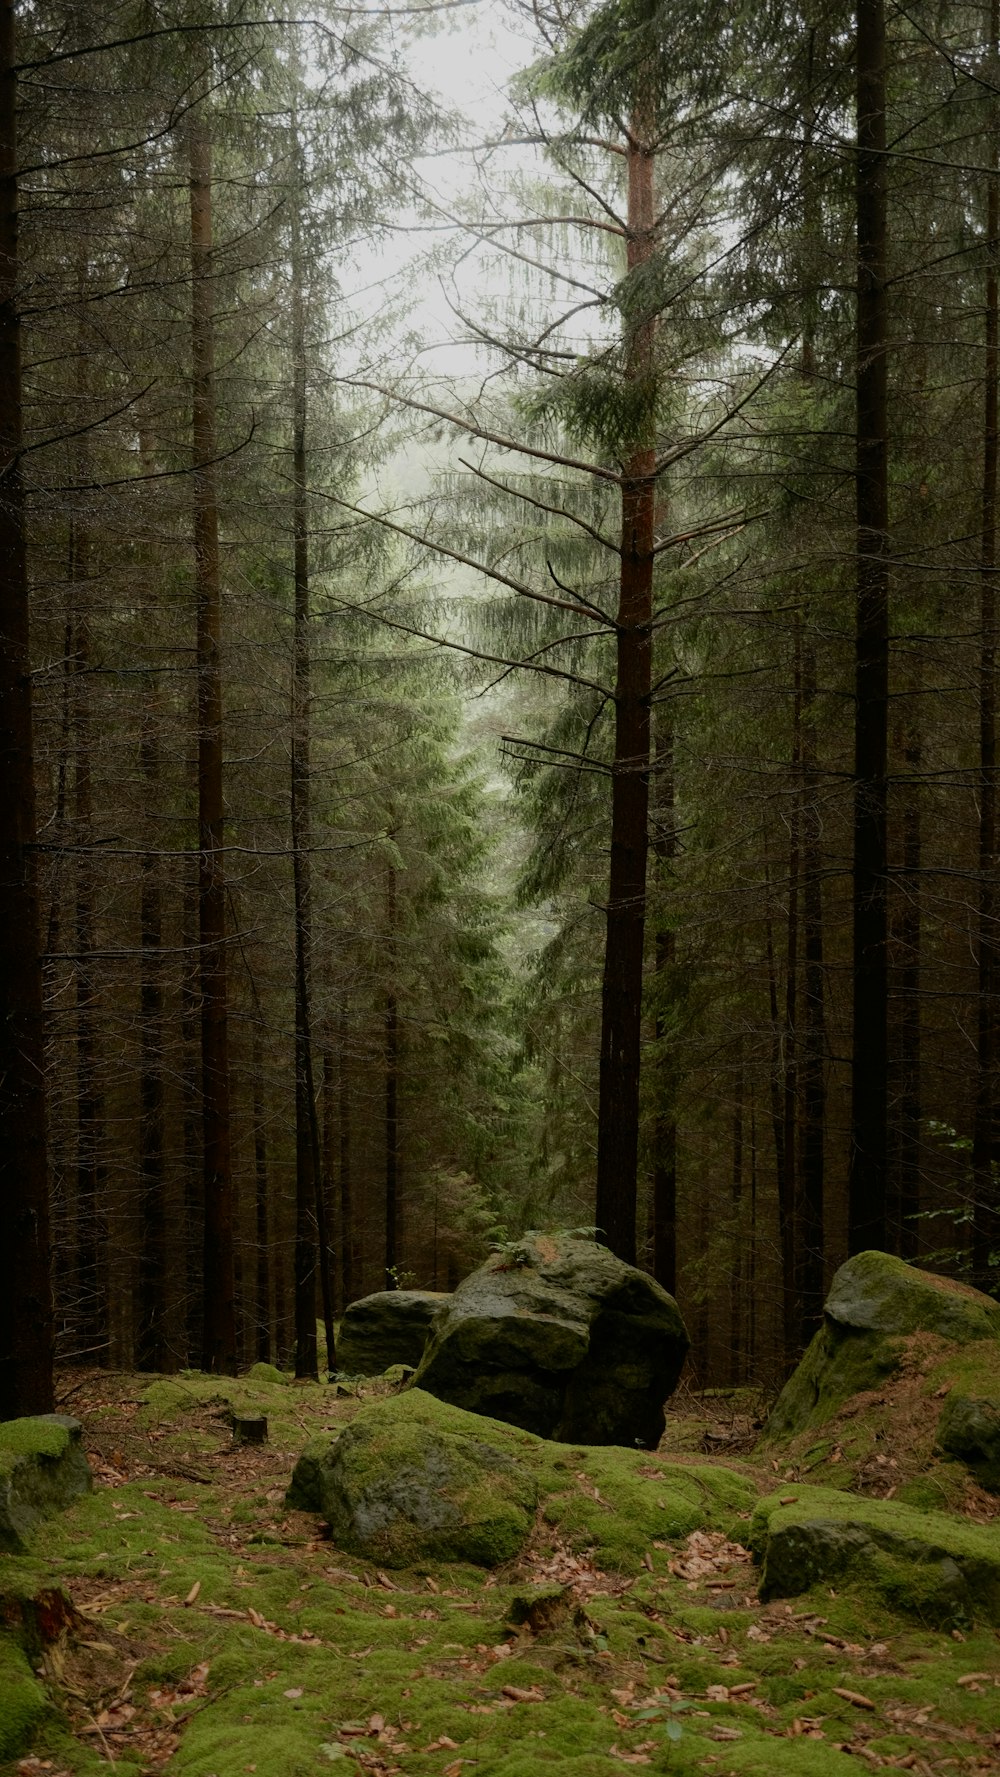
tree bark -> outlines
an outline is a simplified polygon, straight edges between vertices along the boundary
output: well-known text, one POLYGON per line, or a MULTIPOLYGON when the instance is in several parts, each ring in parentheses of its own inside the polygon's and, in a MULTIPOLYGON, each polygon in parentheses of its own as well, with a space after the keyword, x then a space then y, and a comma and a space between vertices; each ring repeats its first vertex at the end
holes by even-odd
POLYGON ((233 1185, 231 1172, 225 893, 221 643, 221 591, 216 473, 216 427, 212 269, 212 147, 207 121, 196 109, 189 127, 191 221, 194 520, 197 609, 198 719, 199 910, 204 1172, 203 1368, 231 1374, 236 1364, 233 1185))
MULTIPOLYGON (((677 1174, 676 1065, 666 1057, 669 1026, 662 1009, 662 997, 670 992, 670 979, 676 959, 676 935, 667 912, 656 935, 655 964, 661 1001, 657 1010, 654 1033, 659 1060, 658 1101, 654 1139, 652 1222, 653 1276, 672 1295, 677 1291, 677 1174)), ((661 711, 656 727, 655 820, 653 848, 663 891, 667 893, 671 864, 677 853, 673 732, 667 711, 661 711)))
MULTIPOLYGON (((1000 351, 998 345, 998 254, 1000 250, 1000 127, 995 92, 989 92, 985 101, 989 108, 987 136, 987 184, 984 397, 980 565, 979 756, 979 835, 977 1084, 973 1140, 973 1282, 985 1290, 997 1274, 990 1255, 1000 1250, 1000 1193, 996 1176, 998 1156, 995 1070, 998 1045, 997 842, 996 639, 997 604, 998 387, 1000 383, 1000 351)), ((989 29, 990 77, 995 78, 1000 38, 1000 3, 991 0, 989 29)))
MULTIPOLYGON (((108 1238, 106 1192, 104 1099, 97 1036, 99 993, 97 982, 92 755, 93 750, 90 610, 91 538, 82 495, 72 495, 69 522, 68 577, 74 617, 73 691, 73 822, 75 846, 75 990, 77 1135, 76 1158, 76 1283, 79 1350, 94 1363, 108 1362, 108 1238)), ((79 488, 85 486, 91 475, 87 434, 83 434, 70 450, 71 470, 79 488)), ((81 422, 86 403, 85 341, 78 340, 77 393, 81 422)), ((80 264, 78 300, 82 300, 87 268, 80 264)))
POLYGON ((803 640, 802 669, 803 901, 804 994, 800 1078, 802 1091, 799 1248, 800 1341, 804 1349, 821 1322, 824 1294, 825 1230, 824 1226, 826 1085, 825 981, 822 885, 822 822, 819 801, 820 781, 817 761, 816 728, 817 679, 815 645, 807 627, 803 640))
POLYGON ((397 886, 395 869, 390 863, 387 873, 387 956, 389 972, 385 1019, 385 1256, 384 1260, 385 1288, 390 1291, 398 1288, 399 1148, 398 1108, 399 1044, 398 1000, 395 976, 397 923, 397 886))
POLYGON ((22 450, 22 403, 14 9, 13 0, 0 0, 0 782, 0 979, 4 988, 0 1017, 0 1194, 4 1207, 4 1236, 0 1243, 0 1420, 52 1410, 53 1315, 51 1293, 46 1116, 29 633, 29 605, 22 450))
POLYGON ((273 1350, 271 1308, 268 1160, 265 1115, 263 1045, 259 1020, 254 1024, 252 1062, 252 1105, 255 1193, 256 1256, 255 1299, 256 1356, 259 1361, 271 1361, 273 1350))
POLYGON ((886 1245, 886 1174, 888 1082, 887 825, 889 587, 887 387, 887 273, 886 58, 884 0, 859 0, 857 15, 857 123, 856 190, 858 249, 856 447, 857 545, 853 906, 853 978, 852 1099, 848 1240, 850 1253, 886 1245))
MULTIPOLYGON (((655 518, 655 452, 651 420, 648 437, 636 439, 625 461, 622 488, 621 566, 616 638, 615 742, 611 781, 611 853, 602 992, 595 1222, 605 1243, 626 1263, 635 1263, 642 999, 648 844, 653 583, 655 518)), ((639 107, 628 140, 627 265, 632 275, 652 259, 655 243, 654 164, 648 106, 639 107)), ((636 389, 650 384, 654 371, 655 318, 643 315, 627 340, 626 382, 636 389)))

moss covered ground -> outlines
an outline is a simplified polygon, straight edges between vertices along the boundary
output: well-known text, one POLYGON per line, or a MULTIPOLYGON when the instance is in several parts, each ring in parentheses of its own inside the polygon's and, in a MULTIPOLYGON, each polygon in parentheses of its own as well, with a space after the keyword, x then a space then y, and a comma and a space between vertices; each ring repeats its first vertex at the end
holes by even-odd
POLYGON ((389 1387, 372 1381, 359 1391, 296 1383, 263 1373, 231 1381, 193 1375, 157 1380, 89 1374, 67 1379, 60 1405, 82 1417, 97 1488, 38 1531, 26 1555, 0 1557, 0 1605, 10 1626, 0 1646, 0 1770, 22 1777, 86 1777, 112 1763, 124 1777, 163 1771, 171 1777, 309 1777, 338 1768, 347 1777, 536 1777, 557 1766, 561 1777, 617 1777, 624 1766, 711 1777, 854 1777, 863 1766, 941 1774, 1000 1771, 1000 1638, 989 1624, 937 1630, 892 1609, 861 1577, 762 1605, 747 1544, 757 1498, 783 1486, 782 1456, 720 1450, 727 1407, 702 1402, 668 1426, 669 1455, 551 1444, 536 1451, 540 1506, 527 1547, 495 1570, 435 1561, 388 1570, 336 1548, 316 1515, 284 1506, 293 1464, 311 1437, 338 1432, 389 1387), (30 1642, 17 1602, 60 1590, 67 1603, 30 1642), (230 1412, 267 1414, 269 1443, 251 1448, 233 1443, 230 1412))

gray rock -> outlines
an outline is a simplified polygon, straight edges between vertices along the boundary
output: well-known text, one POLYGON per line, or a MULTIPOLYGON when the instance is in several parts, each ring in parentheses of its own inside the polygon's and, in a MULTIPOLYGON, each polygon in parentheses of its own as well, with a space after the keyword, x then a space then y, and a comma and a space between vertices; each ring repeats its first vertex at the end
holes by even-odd
POLYGON ((939 1512, 920 1512, 894 1501, 868 1499, 821 1487, 797 1486, 788 1504, 777 1495, 761 1501, 754 1515, 750 1536, 751 1548, 763 1568, 760 1591, 762 1599, 796 1596, 819 1584, 850 1582, 877 1594, 885 1604, 926 1624, 943 1628, 967 1625, 978 1619, 1000 1624, 1000 1541, 993 1530, 939 1512))
POLYGON ((415 1368, 419 1365, 431 1324, 437 1312, 451 1298, 445 1293, 410 1290, 396 1290, 376 1293, 352 1302, 344 1312, 337 1340, 337 1363, 339 1371, 346 1375, 380 1375, 392 1367, 401 1364, 415 1368))
POLYGON ((898 1367, 906 1335, 928 1331, 959 1345, 1000 1338, 1000 1303, 962 1283, 917 1269, 890 1255, 873 1251, 851 1257, 836 1273, 824 1309, 823 1324, 776 1401, 767 1426, 766 1440, 780 1439, 825 1423, 851 1395, 878 1389, 898 1367))
POLYGON ((74 1417, 52 1414, 0 1422, 0 1548, 15 1552, 24 1549, 26 1537, 41 1519, 64 1508, 76 1498, 92 1489, 92 1474, 81 1444, 82 1426, 74 1417))
POLYGON ((650 1276, 622 1263, 605 1247, 570 1236, 527 1235, 518 1245, 497 1254, 461 1284, 434 1322, 414 1385, 468 1411, 487 1415, 561 1442, 656 1447, 666 1424, 662 1405, 676 1386, 690 1343, 676 1303, 650 1276))
POLYGON ((388 1566, 404 1566, 424 1561, 466 1561, 491 1568, 515 1555, 531 1535, 539 1489, 533 1472, 484 1427, 480 1436, 470 1417, 416 1392, 368 1405, 333 1443, 311 1445, 297 1464, 287 1503, 320 1510, 338 1546, 388 1566))
POLYGON ((938 1426, 937 1443, 943 1452, 962 1461, 980 1485, 993 1492, 1000 1493, 1000 1401, 988 1398, 971 1398, 954 1390, 945 1400, 938 1426))

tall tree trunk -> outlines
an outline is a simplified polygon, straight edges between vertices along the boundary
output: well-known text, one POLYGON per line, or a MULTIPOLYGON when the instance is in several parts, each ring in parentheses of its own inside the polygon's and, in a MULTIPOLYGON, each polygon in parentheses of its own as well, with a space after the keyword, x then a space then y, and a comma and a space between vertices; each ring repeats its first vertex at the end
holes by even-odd
MULTIPOLYGON (((990 1256, 1000 1248, 1000 1194, 995 1174, 998 1161, 996 1071, 998 1041, 997 846, 996 638, 997 593, 998 385, 1000 381, 1000 350, 998 344, 998 255, 1000 248, 1000 124, 995 91, 984 99, 989 107, 987 146, 986 293, 982 486, 980 562, 979 763, 979 868, 977 1085, 973 1142, 974 1209, 973 1216, 973 1281, 985 1290, 997 1275, 990 1256)), ((1000 2, 991 0, 989 32, 990 78, 996 77, 1000 36, 1000 2)))
POLYGON ((221 644, 221 593, 218 522, 212 261, 212 149, 207 119, 196 109, 189 125, 191 223, 194 518, 197 607, 198 715, 199 908, 204 1174, 203 1366, 206 1370, 232 1373, 236 1362, 233 1187, 231 1174, 225 893, 221 644))
MULTIPOLYGON (((105 1164, 105 1116, 97 1038, 98 987, 97 983, 92 759, 91 678, 92 673, 89 592, 91 565, 90 535, 82 495, 73 496, 70 514, 68 576, 74 613, 73 725, 75 876, 75 990, 77 1131, 76 1176, 77 1239, 76 1286, 78 1302, 80 1350, 96 1363, 108 1362, 108 1239, 105 1164)), ((89 453, 86 434, 77 440, 70 457, 78 487, 89 481, 89 453)), ((84 342, 79 342, 77 394, 81 412, 86 398, 84 342)), ((79 300, 83 294, 84 275, 81 270, 79 300)))
POLYGON ((197 1367, 201 1358, 203 1313, 204 1179, 200 1077, 199 991, 200 958, 197 941, 198 917, 198 885, 195 871, 186 863, 182 897, 182 935, 183 963, 180 991, 182 1146, 184 1202, 185 1337, 189 1366, 197 1367))
POLYGON ((804 995, 800 1074, 802 1101, 800 1154, 799 1289, 802 1346, 806 1346, 821 1322, 824 1294, 825 1231, 824 1226, 826 1086, 825 982, 822 886, 822 821, 819 801, 820 779, 817 761, 816 728, 817 679, 815 645, 807 625, 803 639, 802 668, 802 770, 804 995))
POLYGON ((340 1228, 342 1298, 345 1309, 354 1299, 358 1285, 358 1273, 353 1196, 353 1164, 351 1132, 350 1072, 348 1054, 349 1023, 347 1002, 345 998, 341 1001, 338 1024, 338 1103, 340 1228))
MULTIPOLYGON (((654 1032, 659 1060, 658 1103, 655 1123, 652 1207, 653 1276, 668 1292, 677 1293, 677 1173, 676 1068, 673 1058, 666 1059, 669 1025, 663 1011, 663 998, 671 991, 671 979, 676 958, 676 936, 667 911, 656 934, 655 961, 659 995, 654 1032)), ((663 894, 669 893, 670 872, 677 848, 673 733, 668 710, 661 709, 656 725, 655 820, 653 847, 663 894)))
POLYGON ((387 872, 387 954, 389 977, 386 1001, 385 1030, 385 1289, 392 1290, 398 1288, 399 1149, 398 1108, 399 1059, 399 1032, 397 986, 395 975, 397 947, 397 886, 395 869, 390 862, 387 872))
POLYGON ((921 1030, 920 1007, 922 927, 920 890, 922 857, 921 789, 922 743, 915 717, 904 742, 904 758, 908 773, 903 810, 903 867, 902 900, 898 929, 899 967, 899 1101, 897 1143, 897 1249, 902 1257, 912 1260, 917 1254, 917 1218, 920 1208, 920 1163, 922 1107, 921 1082, 921 1030))
MULTIPOLYGON (((152 845, 140 862, 140 1049, 138 1169, 140 1194, 138 1283, 135 1322, 137 1329, 137 1363, 140 1370, 161 1371, 178 1367, 167 1341, 168 1264, 163 1033, 164 1003, 162 940, 163 919, 160 858, 152 845)), ((145 808, 151 819, 160 803, 162 756, 160 726, 162 718, 157 675, 153 671, 146 681, 140 733, 139 762, 145 808)), ((140 436, 140 451, 144 474, 154 472, 154 453, 147 438, 140 436)), ((156 578, 151 556, 145 563, 145 573, 156 578)), ((146 620, 154 621, 151 608, 146 620)))
POLYGON ((783 1086, 787 1036, 780 1005, 772 922, 769 915, 766 924, 766 954, 768 973, 769 1006, 772 1027, 770 1081, 770 1103, 775 1155, 782 1284, 782 1340, 783 1360, 786 1367, 794 1363, 798 1349, 798 1328, 796 1322, 794 1178, 787 1149, 786 1099, 783 1086))
MULTIPOLYGON (((783 1146, 786 1184, 786 1201, 783 1219, 788 1234, 783 1244, 786 1363, 794 1363, 800 1354, 801 1306, 798 1291, 800 1259, 799 1202, 798 1051, 798 1001, 801 847, 801 808, 798 793, 791 798, 789 828, 785 990, 783 1026, 783 1146)), ((793 715, 791 758, 792 780, 797 793, 802 754, 802 649, 800 616, 796 613, 794 622, 793 715)))
MULTIPOLYGON (((142 857, 140 900, 140 1110, 139 1133, 140 1240, 138 1275, 138 1368, 160 1372, 172 1367, 166 1336, 167 1288, 167 1220, 165 1196, 165 1103, 163 1068, 162 912, 159 858, 152 849, 142 857)), ((149 684, 140 745, 140 767, 147 809, 154 809, 158 800, 160 771, 159 712, 154 687, 149 684)))
POLYGON ((255 1185, 256 1263, 255 1311, 256 1355, 259 1361, 271 1361, 273 1349, 270 1298, 270 1246, 268 1166, 264 1092, 264 1060, 260 1021, 254 1023, 252 1059, 252 1109, 255 1185))
POLYGON ((315 1164, 313 1137, 314 1106, 309 999, 312 943, 310 894, 309 715, 310 675, 309 622, 309 586, 305 443, 306 401, 301 254, 299 248, 299 188, 297 179, 292 201, 291 304, 292 320, 294 617, 291 740, 291 821, 295 946, 295 1105, 296 1109, 295 1376, 317 1378, 316 1295, 317 1245, 316 1205, 320 1171, 315 1164))
MULTIPOLYGON (((626 1263, 635 1263, 643 970, 648 839, 655 493, 655 450, 651 417, 646 436, 637 438, 626 460, 622 488, 621 571, 616 633, 615 742, 611 781, 611 854, 602 991, 595 1221, 607 1245, 626 1263)), ((650 107, 639 105, 628 139, 627 266, 634 278, 652 258, 655 244, 654 163, 650 107)), ((646 312, 626 339, 626 381, 634 386, 651 381, 654 370, 655 319, 646 312)))
POLYGON ((852 1101, 848 1238, 850 1251, 885 1247, 888 1068, 887 825, 889 587, 887 387, 887 277, 886 54, 884 0, 859 0, 857 12, 857 378, 856 435, 857 555, 853 905, 853 976, 852 1101))
POLYGON ((47 1145, 38 895, 25 500, 22 472, 22 400, 19 274, 14 0, 0 0, 0 781, 0 978, 5 986, 0 1021, 0 1194, 4 1207, 4 1236, 0 1243, 0 1420, 52 1410, 53 1313, 51 1293, 47 1145))
POLYGON ((746 1356, 743 1329, 744 1310, 745 1236, 743 1224, 744 1170, 744 1104, 745 1068, 741 1047, 732 1125, 731 1213, 732 1233, 732 1254, 730 1288, 730 1323, 729 1380, 734 1385, 740 1385, 746 1373, 746 1356))

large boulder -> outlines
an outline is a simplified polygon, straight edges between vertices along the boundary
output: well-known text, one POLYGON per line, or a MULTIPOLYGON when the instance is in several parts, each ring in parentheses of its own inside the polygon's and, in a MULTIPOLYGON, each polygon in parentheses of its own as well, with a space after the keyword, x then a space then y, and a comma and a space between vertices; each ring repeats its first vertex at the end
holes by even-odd
POLYGON ((0 1549, 16 1552, 24 1548, 27 1536, 42 1518, 60 1510, 93 1487, 92 1474, 81 1442, 82 1428, 79 1421, 67 1415, 51 1414, 0 1422, 0 1549))
POLYGON ((895 1501, 868 1499, 826 1487, 797 1486, 790 1494, 766 1498, 758 1505, 751 1524, 750 1541, 753 1553, 762 1566, 761 1595, 764 1600, 798 1595, 818 1585, 854 1580, 894 1608, 936 1627, 956 1627, 980 1620, 1000 1626, 1000 1538, 994 1530, 942 1512, 920 1512, 895 1501))
POLYGON ((533 1234, 495 1255, 460 1285, 435 1320, 414 1385, 466 1410, 493 1417, 557 1441, 656 1447, 665 1428, 663 1404, 676 1386, 690 1343, 675 1300, 648 1275, 619 1261, 608 1249, 582 1238, 533 1234))
POLYGON ((411 1290, 396 1290, 375 1293, 352 1302, 345 1310, 337 1338, 337 1363, 339 1371, 348 1376, 380 1375, 394 1365, 403 1364, 415 1369, 420 1363, 431 1324, 437 1312, 450 1299, 446 1293, 411 1290))
POLYGON ((287 1502, 321 1512, 337 1545, 387 1566, 404 1566, 426 1561, 466 1561, 491 1568, 517 1554, 531 1533, 539 1489, 529 1461, 521 1461, 504 1436, 491 1437, 489 1422, 479 1423, 414 1391, 389 1403, 373 1402, 332 1442, 311 1444, 296 1467, 287 1502))
POLYGON ((850 1396, 879 1388, 897 1369, 907 1336, 924 1332, 957 1345, 1000 1340, 1000 1303, 962 1283, 909 1266, 891 1255, 869 1250, 850 1258, 836 1273, 824 1308, 823 1323, 777 1401, 768 1422, 767 1437, 776 1440, 825 1423, 850 1396))
POLYGON ((564 1446, 502 1421, 464 1411, 413 1388, 368 1402, 344 1432, 315 1437, 298 1460, 285 1504, 327 1517, 337 1543, 383 1565, 459 1560, 490 1566, 516 1553, 530 1535, 553 1536, 559 1548, 583 1552, 608 1571, 635 1576, 647 1571, 653 1550, 668 1550, 669 1541, 703 1529, 741 1538, 757 1494, 747 1479, 719 1465, 678 1462, 619 1446, 564 1446))

